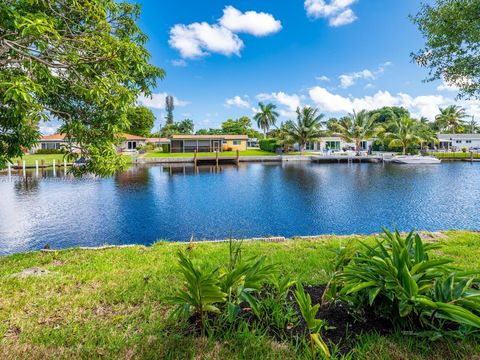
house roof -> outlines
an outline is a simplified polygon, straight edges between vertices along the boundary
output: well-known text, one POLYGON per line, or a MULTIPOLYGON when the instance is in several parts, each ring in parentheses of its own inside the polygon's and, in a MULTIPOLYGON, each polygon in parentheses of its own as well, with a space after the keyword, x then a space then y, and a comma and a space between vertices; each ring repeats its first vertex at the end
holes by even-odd
POLYGON ((63 141, 65 137, 65 134, 53 134, 51 135, 42 136, 40 140, 41 141, 63 141))
POLYGON ((172 134, 171 139, 176 140, 235 140, 248 140, 248 136, 246 135, 173 135, 172 134))
POLYGON ((118 137, 125 138, 123 139, 130 140, 146 140, 146 138, 141 136, 133 135, 125 133, 120 133, 122 134, 118 134, 118 137))
POLYGON ((448 140, 457 139, 462 140, 460 139, 467 140, 471 140, 469 139, 476 140, 480 140, 480 134, 437 134, 439 140, 448 140))
POLYGON ((146 138, 146 142, 157 143, 168 143, 170 140, 167 138, 161 138, 155 137, 157 138, 146 138))

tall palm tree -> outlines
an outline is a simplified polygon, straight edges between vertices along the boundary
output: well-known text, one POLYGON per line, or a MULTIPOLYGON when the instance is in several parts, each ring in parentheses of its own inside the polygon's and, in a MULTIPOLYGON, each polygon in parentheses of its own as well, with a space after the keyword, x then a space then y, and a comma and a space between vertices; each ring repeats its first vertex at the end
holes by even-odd
POLYGON ((264 138, 266 138, 266 134, 270 127, 274 125, 279 115, 275 110, 277 106, 271 103, 265 105, 261 102, 257 105, 259 105, 260 111, 255 114, 254 118, 257 123, 258 127, 262 129, 264 133, 264 138))
POLYGON ((436 121, 439 127, 443 131, 449 131, 454 134, 457 132, 462 130, 465 123, 463 119, 467 116, 465 109, 456 105, 452 105, 445 108, 439 108, 440 113, 435 118, 436 121))
POLYGON ((385 131, 381 133, 381 137, 387 141, 389 147, 402 147, 402 152, 405 156, 407 148, 413 145, 417 145, 429 141, 434 141, 434 134, 431 138, 417 121, 408 116, 402 116, 404 117, 394 119, 386 125, 385 131))
POLYGON ((358 155, 360 153, 361 143, 364 140, 368 140, 375 136, 380 132, 381 128, 376 122, 377 116, 379 115, 371 115, 367 110, 363 110, 358 113, 354 112, 348 116, 342 118, 338 121, 331 124, 330 129, 334 136, 339 136, 345 141, 351 143, 355 143, 355 147, 358 155))
POLYGON ((322 121, 324 114, 319 113, 318 109, 307 106, 301 109, 298 107, 296 111, 297 115, 297 121, 289 121, 284 125, 288 132, 288 140, 292 143, 298 143, 300 146, 300 152, 303 156, 307 142, 312 142, 318 139, 322 136, 322 121))

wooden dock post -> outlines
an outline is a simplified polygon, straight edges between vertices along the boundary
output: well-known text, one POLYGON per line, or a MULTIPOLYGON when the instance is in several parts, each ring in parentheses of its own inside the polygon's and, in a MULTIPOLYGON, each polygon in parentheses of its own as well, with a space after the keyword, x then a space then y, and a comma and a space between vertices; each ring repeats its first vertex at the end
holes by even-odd
POLYGON ((470 153, 470 162, 472 162, 473 164, 474 160, 473 162, 474 158, 474 155, 472 150, 470 153))
POLYGON ((17 165, 18 169, 22 168, 22 164, 21 160, 18 160, 17 165))
POLYGON ((197 167, 197 149, 194 149, 194 166, 197 167))
POLYGON ((43 158, 41 161, 41 167, 44 168, 45 166, 45 161, 43 158))
POLYGON ((218 169, 219 163, 219 151, 217 147, 216 154, 216 166, 218 169))
POLYGON ((236 153, 236 163, 238 167, 239 164, 239 151, 237 148, 236 153))

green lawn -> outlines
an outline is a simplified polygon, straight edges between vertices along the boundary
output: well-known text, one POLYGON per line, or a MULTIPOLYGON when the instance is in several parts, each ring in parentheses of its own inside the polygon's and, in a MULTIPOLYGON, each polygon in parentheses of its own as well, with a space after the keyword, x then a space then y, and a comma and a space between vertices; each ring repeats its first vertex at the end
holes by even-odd
MULTIPOLYGON (((148 158, 164 158, 187 157, 193 157, 195 153, 165 153, 161 151, 155 150, 157 151, 152 151, 147 153, 142 156, 148 158)), ((240 151, 240 156, 273 156, 277 154, 268 152, 261 150, 248 150, 244 151, 240 151)), ((235 156, 237 155, 236 151, 230 151, 226 152, 220 152, 219 155, 220 157, 224 156, 235 156)), ((198 153, 198 157, 205 156, 215 156, 216 154, 215 152, 207 153, 198 153)))
MULTIPOLYGON (((206 337, 194 336, 172 330, 171 321, 167 320, 171 308, 166 301, 180 283, 175 254, 179 248, 187 248, 186 244, 160 242, 151 247, 140 246, 99 250, 69 250, 45 253, 38 252, 0 257, 0 359, 77 359, 119 359, 292 359, 305 357, 301 347, 278 341, 267 334, 253 331, 232 331, 221 341, 206 337), (19 278, 11 275, 30 267, 40 267, 50 272, 42 277, 19 278)), ((325 284, 332 259, 331 250, 349 239, 330 236, 321 239, 288 241, 277 243, 256 242, 244 244, 244 257, 265 254, 272 261, 280 264, 283 273, 310 284, 325 284)), ((469 340, 455 342, 446 340, 434 342, 397 333, 387 336, 368 334, 360 338, 348 359, 478 359, 480 355, 480 342, 469 340)), ((456 231, 434 240, 443 243, 444 247, 435 253, 439 256, 451 256, 457 263, 469 269, 480 269, 480 234, 456 231)), ((205 243, 195 245, 189 253, 195 263, 210 268, 227 263, 228 243, 205 243)), ((355 240, 369 240, 362 237, 351 237, 355 240)))
POLYGON ((25 155, 21 158, 16 158, 12 160, 12 164, 16 165, 18 160, 22 161, 25 160, 26 166, 35 166, 35 162, 37 159, 40 166, 41 164, 41 160, 45 160, 45 164, 51 166, 54 159, 56 162, 56 164, 60 164, 59 163, 63 164, 64 155, 62 154, 31 154, 33 155, 28 154, 30 155, 25 155))
MULTIPOLYGON (((441 159, 470 159, 471 155, 470 152, 435 152, 427 154, 437 157, 441 159)), ((475 153, 473 154, 475 159, 480 159, 480 155, 479 153, 475 153)))

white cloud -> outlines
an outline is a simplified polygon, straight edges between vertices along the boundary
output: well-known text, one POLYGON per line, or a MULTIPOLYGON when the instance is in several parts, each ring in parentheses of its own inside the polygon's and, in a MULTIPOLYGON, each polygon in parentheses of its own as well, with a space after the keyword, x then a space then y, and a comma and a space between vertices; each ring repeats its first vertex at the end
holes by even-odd
POLYGON ((330 78, 324 75, 316 77, 316 80, 321 81, 328 81, 326 82, 330 81, 330 78))
POLYGON ((188 25, 178 24, 173 27, 170 31, 170 35, 169 44, 174 48, 178 50, 183 58, 197 58, 208 55, 210 53, 218 53, 228 56, 235 55, 240 56, 240 51, 244 46, 243 41, 235 34, 228 29, 219 25, 211 25, 205 22, 200 23, 193 23, 188 25))
POLYGON ((187 64, 185 60, 181 59, 176 59, 171 61, 172 65, 176 67, 183 67, 187 66, 187 64))
POLYGON ((349 24, 353 22, 357 19, 357 17, 351 9, 347 9, 339 14, 331 18, 330 18, 329 22, 330 26, 335 27, 341 26, 349 24))
POLYGON ((440 95, 426 95, 414 96, 404 93, 391 94, 389 91, 377 91, 373 96, 355 97, 347 97, 333 93, 326 89, 319 86, 309 89, 310 98, 321 111, 336 113, 350 113, 354 110, 371 110, 387 106, 401 106, 406 108, 411 112, 412 116, 418 118, 425 117, 432 121, 439 112, 439 107, 445 107, 454 104, 464 107, 468 115, 480 116, 480 100, 455 101, 454 99, 440 95))
POLYGON ((443 91, 458 92, 460 88, 455 85, 446 83, 444 80, 443 83, 437 87, 437 91, 443 91))
MULTIPOLYGON (((155 93, 150 97, 143 96, 143 95, 138 98, 138 102, 139 104, 150 108, 157 109, 164 109, 165 105, 165 99, 168 94, 164 92, 162 93, 155 93)), ((179 100, 178 98, 174 97, 174 105, 177 107, 182 107, 187 105, 188 103, 187 101, 179 100)))
POLYGON ((223 16, 219 20, 220 25, 235 33, 247 33, 256 36, 266 36, 280 31, 282 28, 281 22, 277 20, 270 14, 262 12, 248 11, 243 13, 232 6, 226 6, 223 12, 223 16))
POLYGON ((250 105, 249 101, 237 95, 232 98, 226 100, 224 106, 226 106, 228 108, 233 107, 248 108, 251 106, 250 105))
POLYGON ((340 88, 348 88, 354 85, 358 79, 371 80, 375 80, 380 75, 385 72, 385 68, 393 64, 390 62, 386 62, 382 64, 376 69, 372 70, 364 69, 364 70, 347 74, 343 74, 339 76, 340 82, 340 88))
POLYGON ((304 6, 308 16, 315 19, 322 18, 327 18, 329 21, 329 25, 335 27, 349 24, 355 21, 358 18, 350 8, 357 0, 304 0, 304 6))
POLYGON ((275 92, 270 94, 264 93, 259 94, 256 96, 257 100, 262 101, 271 100, 276 102, 287 107, 290 112, 294 112, 297 107, 301 107, 301 96, 294 94, 290 95, 284 92, 275 92))

